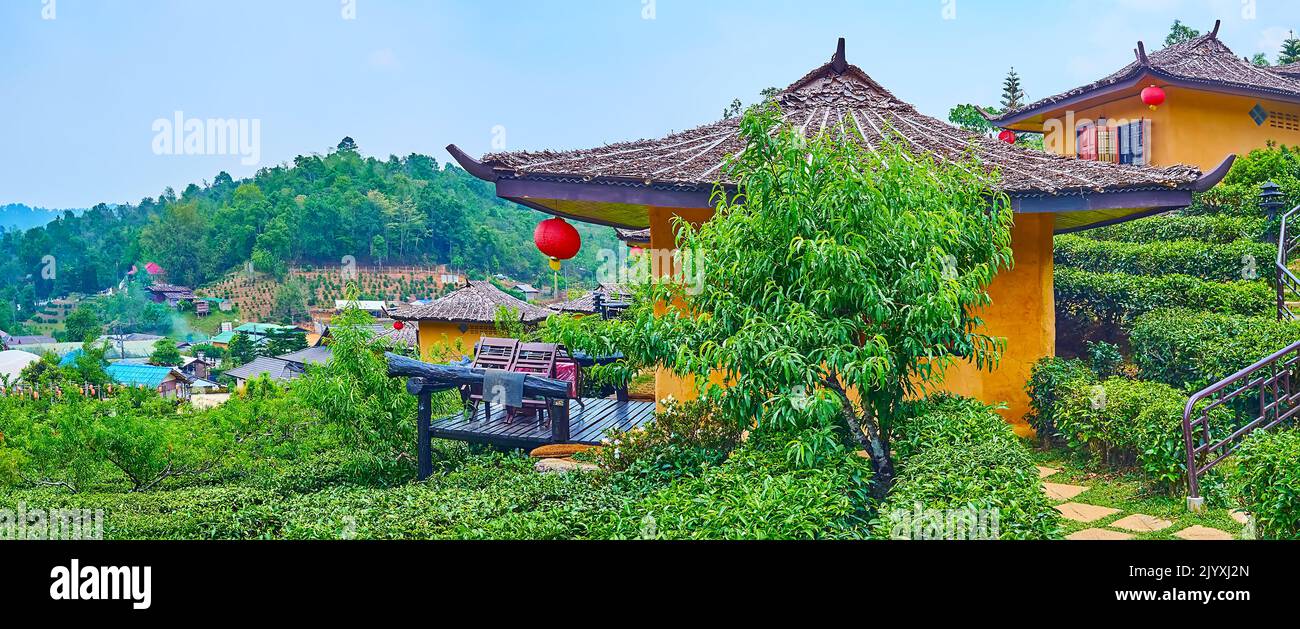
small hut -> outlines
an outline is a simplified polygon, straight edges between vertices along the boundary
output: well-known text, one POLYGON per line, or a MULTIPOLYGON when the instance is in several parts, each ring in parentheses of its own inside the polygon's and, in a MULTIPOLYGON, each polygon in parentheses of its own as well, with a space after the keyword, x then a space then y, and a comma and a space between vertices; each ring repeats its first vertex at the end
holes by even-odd
POLYGON ((453 350, 458 346, 463 353, 470 354, 480 337, 494 335, 497 312, 502 306, 514 311, 519 321, 526 325, 535 325, 557 313, 553 310, 525 302, 506 293, 488 281, 469 281, 467 285, 425 305, 403 307, 390 314, 394 319, 406 323, 415 323, 418 327, 417 338, 421 356, 441 358, 443 352, 438 350, 439 344, 453 350))

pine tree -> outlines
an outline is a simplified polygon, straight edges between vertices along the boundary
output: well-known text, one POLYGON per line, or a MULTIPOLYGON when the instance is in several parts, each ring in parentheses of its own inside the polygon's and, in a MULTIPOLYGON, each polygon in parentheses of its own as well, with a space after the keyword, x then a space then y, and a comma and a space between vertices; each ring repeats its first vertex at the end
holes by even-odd
POLYGON ((1285 65, 1293 63, 1300 62, 1300 40, 1295 37, 1294 31, 1291 31, 1288 39, 1284 41, 1278 61, 1278 65, 1285 65))
POLYGON ((1025 94, 1021 86, 1020 78, 1013 67, 1009 72, 1004 82, 1003 92, 1001 104, 1004 110, 1015 110, 1025 105, 1025 94))

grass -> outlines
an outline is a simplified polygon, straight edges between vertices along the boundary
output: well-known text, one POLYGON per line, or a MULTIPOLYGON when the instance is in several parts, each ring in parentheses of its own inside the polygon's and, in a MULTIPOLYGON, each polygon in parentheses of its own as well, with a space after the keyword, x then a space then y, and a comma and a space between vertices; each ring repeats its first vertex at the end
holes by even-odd
POLYGON ((1146 490, 1142 475, 1117 472, 1099 472, 1089 467, 1086 460, 1064 450, 1034 451, 1034 456, 1038 465, 1062 470, 1043 481, 1053 483, 1085 486, 1090 488, 1069 501, 1117 509, 1121 512, 1090 523, 1084 523, 1061 518, 1062 534, 1069 535, 1085 529, 1098 528, 1133 534, 1139 540, 1158 540, 1177 539, 1173 534, 1192 526, 1199 525, 1226 531, 1240 539, 1244 528, 1230 517, 1228 509, 1210 508, 1200 515, 1187 510, 1184 493, 1168 495, 1146 490), (1138 513, 1174 522, 1172 526, 1157 532, 1139 533, 1109 527, 1113 522, 1138 513))

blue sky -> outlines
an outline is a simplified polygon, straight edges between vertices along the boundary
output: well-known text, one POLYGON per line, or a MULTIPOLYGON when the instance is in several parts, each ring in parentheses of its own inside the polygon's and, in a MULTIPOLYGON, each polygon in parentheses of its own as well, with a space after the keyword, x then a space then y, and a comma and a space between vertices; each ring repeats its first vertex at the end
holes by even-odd
POLYGON ((1129 62, 1138 38, 1155 49, 1176 17, 1203 31, 1223 18, 1222 38, 1239 54, 1275 53, 1289 30, 1300 27, 1300 3, 1288 0, 653 0, 653 19, 645 19, 646 0, 5 0, 0 6, 0 122, 6 149, 0 153, 0 203, 17 202, 54 208, 85 207, 98 202, 132 202, 227 171, 239 178, 302 153, 324 152, 349 134, 368 155, 426 153, 447 159, 443 146, 454 142, 475 156, 490 150, 500 128, 507 149, 579 148, 661 134, 711 122, 734 97, 753 102, 762 87, 787 85, 830 57, 837 37, 848 38, 848 59, 924 112, 941 117, 959 102, 996 103, 1006 69, 1015 65, 1032 100, 1099 78, 1129 62), (186 119, 255 119, 260 127, 260 163, 251 165, 238 155, 159 155, 154 151, 156 119, 172 119, 178 110, 186 119))

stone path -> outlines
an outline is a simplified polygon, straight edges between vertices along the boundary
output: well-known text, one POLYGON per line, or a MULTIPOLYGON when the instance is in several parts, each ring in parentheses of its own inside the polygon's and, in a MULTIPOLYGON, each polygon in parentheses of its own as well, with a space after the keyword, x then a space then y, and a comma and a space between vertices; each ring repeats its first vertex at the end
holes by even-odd
MULTIPOLYGON (((1064 518, 1083 523, 1095 523, 1121 513, 1121 510, 1073 501, 1076 497, 1091 489, 1086 486, 1053 483, 1046 480, 1059 473, 1059 469, 1039 466, 1038 471, 1046 494, 1056 504, 1056 508, 1064 518)), ((1173 522, 1141 513, 1127 515, 1101 527, 1087 528, 1066 536, 1070 540, 1126 540, 1135 539, 1135 533, 1147 533, 1165 530, 1173 526, 1173 522)), ((1175 537, 1187 540, 1232 540, 1234 535, 1225 531, 1199 525, 1195 525, 1174 533, 1175 537)), ((1248 522, 1248 515, 1234 510, 1231 517, 1244 525, 1248 522)))

